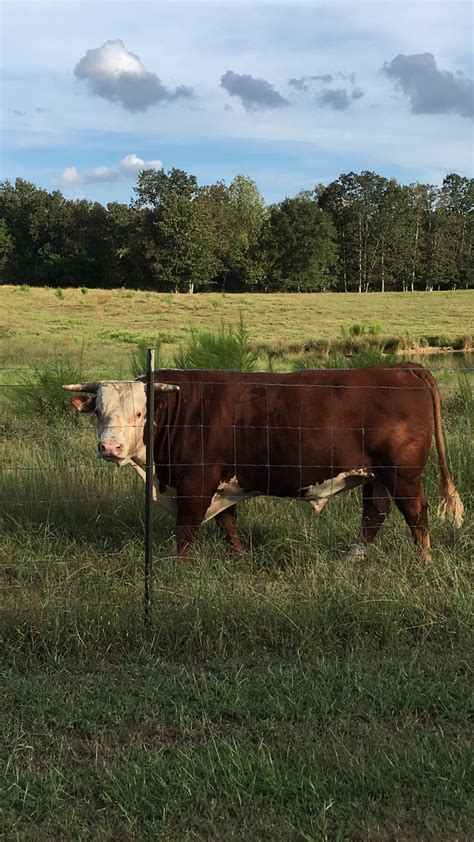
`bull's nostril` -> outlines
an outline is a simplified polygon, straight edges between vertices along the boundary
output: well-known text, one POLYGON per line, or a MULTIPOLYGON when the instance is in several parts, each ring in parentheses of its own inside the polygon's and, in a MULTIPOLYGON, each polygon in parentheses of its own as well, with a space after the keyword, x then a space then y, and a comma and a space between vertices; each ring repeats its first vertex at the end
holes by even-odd
POLYGON ((124 449, 123 443, 107 440, 99 442, 98 447, 99 454, 106 457, 117 456, 121 455, 124 449))

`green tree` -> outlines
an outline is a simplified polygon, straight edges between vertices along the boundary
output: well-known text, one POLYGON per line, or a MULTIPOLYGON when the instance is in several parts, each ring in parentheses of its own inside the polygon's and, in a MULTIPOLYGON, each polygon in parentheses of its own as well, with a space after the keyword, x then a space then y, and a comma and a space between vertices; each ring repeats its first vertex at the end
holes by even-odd
POLYGON ((7 181, 3 182, 0 187, 0 217, 3 218, 12 238, 13 248, 9 250, 5 268, 6 280, 13 281, 33 283, 38 280, 36 268, 38 251, 43 243, 43 236, 39 228, 35 224, 36 217, 43 214, 49 195, 46 191, 37 189, 33 183, 17 178, 14 185, 7 181))
POLYGON ((202 201, 196 178, 180 170, 173 169, 168 172, 145 169, 140 175, 136 189, 137 199, 134 205, 143 211, 141 234, 144 252, 149 264, 155 288, 186 292, 209 288, 215 279, 218 263, 214 250, 214 239, 213 219, 207 202, 202 201))
POLYGON ((153 285, 153 269, 147 257, 146 240, 146 211, 137 207, 115 202, 107 204, 107 220, 108 242, 111 263, 110 272, 114 279, 114 286, 122 286, 132 288, 146 288, 153 285))
POLYGON ((263 242, 264 226, 266 215, 265 203, 254 181, 241 174, 235 177, 229 187, 229 222, 233 235, 233 247, 228 253, 228 283, 230 288, 250 290, 264 286, 266 270, 263 242))
POLYGON ((177 168, 171 168, 167 173, 163 170, 145 169, 140 172, 135 190, 137 197, 135 204, 139 206, 148 206, 156 210, 170 194, 181 196, 191 200, 197 196, 198 188, 197 177, 177 168))
POLYGON ((289 198, 270 208, 266 240, 268 255, 268 288, 274 290, 316 291, 329 288, 334 284, 337 259, 336 232, 330 216, 319 208, 314 200, 307 194, 303 193, 294 198, 289 198))
POLYGON ((474 205, 474 180, 451 173, 444 178, 442 187, 438 194, 436 213, 440 235, 438 239, 442 243, 442 247, 438 246, 438 259, 442 258, 442 271, 445 277, 443 286, 463 286, 467 288, 473 284, 472 250, 474 227, 473 211, 474 205))
POLYGON ((338 232, 339 249, 342 256, 344 290, 356 289, 360 292, 373 288, 373 271, 375 264, 375 254, 380 244, 380 234, 378 212, 378 202, 386 180, 372 172, 365 171, 360 174, 351 172, 342 175, 325 189, 316 188, 316 193, 320 207, 331 215, 338 232))
POLYGON ((207 289, 212 285, 217 269, 217 260, 214 253, 214 240, 212 224, 212 218, 206 205, 197 198, 189 199, 184 195, 170 194, 164 198, 156 226, 159 241, 161 246, 159 267, 161 276, 168 288, 172 287, 175 291, 192 293, 196 289, 200 290, 207 289))
POLYGON ((0 221, 0 276, 3 281, 5 277, 4 273, 11 255, 14 250, 14 243, 13 238, 10 233, 5 219, 1 218, 0 221))

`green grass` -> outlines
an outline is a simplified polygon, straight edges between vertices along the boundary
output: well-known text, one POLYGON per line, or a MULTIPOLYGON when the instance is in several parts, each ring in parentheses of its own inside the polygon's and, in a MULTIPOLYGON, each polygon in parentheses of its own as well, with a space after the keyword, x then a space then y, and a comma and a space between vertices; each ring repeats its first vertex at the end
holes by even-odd
POLYGON ((469 290, 437 293, 301 294, 178 295, 126 290, 89 290, 86 296, 79 289, 66 289, 60 299, 52 289, 31 287, 27 295, 19 295, 19 287, 0 286, 0 305, 4 336, 0 332, 0 365, 24 364, 26 357, 33 355, 36 362, 48 361, 55 347, 73 352, 84 343, 84 362, 90 368, 97 367, 97 362, 107 353, 107 366, 113 365, 118 376, 129 369, 130 343, 138 343, 141 337, 159 337, 166 343, 169 363, 180 345, 186 342, 191 328, 218 330, 221 324, 237 327, 241 312, 250 334, 261 347, 264 356, 267 349, 285 354, 292 350, 298 354, 305 348, 325 340, 342 344, 341 330, 349 332, 352 326, 382 326, 376 341, 392 338, 392 347, 422 346, 428 336, 434 346, 455 342, 472 348, 473 296, 469 290))
MULTIPOLYGON (((360 492, 335 497, 318 517, 295 501, 251 500, 239 507, 239 526, 245 550, 242 562, 227 554, 214 522, 204 526, 189 565, 179 566, 174 558, 173 522, 164 512, 156 510, 153 597, 148 626, 143 616, 143 484, 130 468, 115 469, 95 457, 96 430, 88 417, 42 414, 37 402, 12 401, 18 380, 34 376, 38 337, 30 337, 31 365, 9 374, 11 386, 1 388, 0 491, 0 651, 2 680, 0 835, 7 840, 298 840, 302 842, 388 840, 468 842, 473 824, 469 735, 472 637, 472 395, 469 373, 435 372, 442 386, 445 436, 453 477, 466 504, 466 524, 457 532, 435 518, 438 470, 434 452, 427 467, 425 484, 431 506, 432 564, 423 564, 414 554, 407 527, 396 511, 390 515, 365 563, 353 564, 343 554, 360 529, 360 492)), ((125 342, 126 356, 114 356, 113 345, 103 344, 96 358, 110 372, 131 367, 130 344, 125 342)), ((56 368, 42 386, 50 404, 60 399, 56 386, 72 362, 56 350, 56 368)), ((49 294, 62 319, 79 318, 63 310, 76 293, 68 289, 60 304, 49 294)), ((85 354, 100 346, 90 331, 85 338, 85 354)), ((166 313, 175 306, 173 297, 162 297, 166 313)), ((93 290, 77 299, 89 302, 98 295, 93 290)), ((229 295, 218 309, 218 328, 229 295)), ((15 299, 29 302, 37 290, 15 299)), ((84 377, 92 373, 82 360, 84 377)))
POLYGON ((3 800, 3 817, 13 839, 107 839, 212 840, 229 839, 264 840, 469 839, 469 765, 471 760, 464 727, 470 682, 468 653, 407 653, 383 659, 382 669, 362 652, 337 659, 323 658, 310 664, 267 657, 257 665, 250 658, 238 665, 224 661, 178 662, 143 654, 134 660, 98 659, 84 668, 70 661, 10 670, 4 713, 9 744, 3 800))

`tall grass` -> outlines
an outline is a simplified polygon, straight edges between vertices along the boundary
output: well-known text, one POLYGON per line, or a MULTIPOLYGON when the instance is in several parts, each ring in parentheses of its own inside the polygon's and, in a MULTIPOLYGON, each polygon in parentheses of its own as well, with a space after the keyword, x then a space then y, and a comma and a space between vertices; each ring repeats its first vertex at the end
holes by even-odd
POLYGON ((223 324, 217 332, 206 330, 192 330, 186 347, 180 347, 174 358, 174 363, 177 368, 186 369, 232 369, 240 371, 253 371, 257 368, 258 354, 252 344, 250 333, 241 314, 237 327, 227 327, 223 324))
POLYGON ((131 358, 131 372, 133 377, 137 378, 147 373, 148 359, 148 348, 153 347, 155 351, 155 367, 158 368, 164 367, 162 348, 163 344, 162 340, 157 336, 153 342, 146 338, 143 338, 138 341, 136 351, 133 352, 131 358))

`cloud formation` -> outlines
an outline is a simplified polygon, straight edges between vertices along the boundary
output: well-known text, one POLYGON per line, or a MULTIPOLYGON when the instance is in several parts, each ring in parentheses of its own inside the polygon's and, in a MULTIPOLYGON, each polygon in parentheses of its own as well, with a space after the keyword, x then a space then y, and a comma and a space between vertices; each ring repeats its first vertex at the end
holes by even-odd
POLYGON ((427 52, 422 54, 398 55, 389 63, 385 62, 382 71, 388 78, 392 79, 409 99, 412 113, 417 114, 432 114, 455 113, 467 117, 474 115, 474 89, 473 80, 460 72, 456 74, 438 69, 435 59, 432 53, 427 52))
POLYGON ((272 84, 265 80, 252 77, 250 74, 239 74, 229 70, 221 77, 220 85, 231 95, 239 98, 242 104, 247 111, 255 111, 280 108, 289 105, 289 102, 276 90, 272 84))
POLYGON ((310 89, 308 83, 314 81, 320 81, 327 84, 332 82, 334 79, 333 75, 328 73, 329 74, 324 74, 308 76, 304 76, 299 78, 291 78, 288 80, 288 84, 295 89, 300 92, 306 92, 310 89))
POLYGON ((356 80, 355 73, 347 74, 339 72, 334 74, 328 73, 299 77, 301 78, 290 78, 287 83, 299 93, 306 93, 312 88, 320 88, 315 98, 318 105, 325 107, 329 107, 335 110, 346 110, 350 106, 352 102, 363 97, 364 93, 360 88, 355 86, 356 80), (349 87, 320 87, 322 82, 326 86, 335 82, 340 79, 349 82, 349 87))
POLYGON ((191 88, 180 85, 173 91, 168 90, 154 73, 147 71, 139 57, 126 49, 121 39, 107 41, 100 47, 88 50, 73 69, 77 79, 85 81, 92 93, 112 102, 117 102, 131 112, 144 111, 159 102, 169 102, 181 98, 193 98, 193 92, 191 88))
POLYGON ((359 88, 354 88, 349 95, 346 88, 323 88, 316 98, 319 105, 329 107, 335 110, 345 110, 350 106, 351 102, 361 98, 364 96, 363 91, 359 88))
POLYGON ((66 167, 58 178, 52 179, 52 183, 58 186, 65 187, 69 187, 80 184, 107 183, 112 183, 122 180, 127 180, 136 177, 141 170, 148 169, 154 169, 158 170, 162 169, 162 162, 158 160, 145 161, 133 153, 127 155, 121 159, 117 166, 113 167, 100 166, 87 171, 81 175, 75 166, 66 167))

